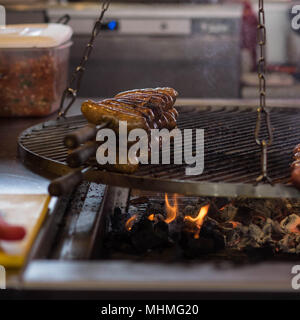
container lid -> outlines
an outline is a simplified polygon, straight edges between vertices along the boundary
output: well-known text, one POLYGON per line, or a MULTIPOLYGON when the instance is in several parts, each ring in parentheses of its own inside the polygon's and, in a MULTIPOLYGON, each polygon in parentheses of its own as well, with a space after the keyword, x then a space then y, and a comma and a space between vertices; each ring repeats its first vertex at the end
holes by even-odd
POLYGON ((71 27, 66 25, 60 24, 51 23, 49 24, 28 24, 12 25, 0 26, 0 48, 46 48, 55 47, 60 45, 68 41, 71 37, 73 32, 71 27))

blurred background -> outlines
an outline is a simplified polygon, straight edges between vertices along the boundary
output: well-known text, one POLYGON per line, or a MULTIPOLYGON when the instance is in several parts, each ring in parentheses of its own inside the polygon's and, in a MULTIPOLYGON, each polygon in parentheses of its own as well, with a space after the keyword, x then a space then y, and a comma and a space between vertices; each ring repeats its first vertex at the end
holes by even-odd
MULTIPOLYGON (((111 96, 119 91, 135 88, 162 86, 169 86, 177 88, 183 98, 224 98, 231 99, 240 98, 249 99, 258 97, 256 68, 257 54, 256 34, 258 1, 248 1, 194 0, 190 1, 172 0, 146 1, 121 0, 113 2, 107 13, 101 36, 97 40, 84 80, 80 95, 84 97, 98 97, 111 96)), ((270 0, 265 2, 267 31, 268 97, 283 99, 296 99, 300 97, 300 40, 299 33, 291 28, 291 9, 295 2, 270 0)), ((100 12, 99 1, 66 1, 2 0, 1 3, 7 8, 7 24, 54 22, 66 14, 71 18, 68 23, 74 31, 70 62, 70 73, 79 62, 85 46, 88 41, 92 27, 100 12)))

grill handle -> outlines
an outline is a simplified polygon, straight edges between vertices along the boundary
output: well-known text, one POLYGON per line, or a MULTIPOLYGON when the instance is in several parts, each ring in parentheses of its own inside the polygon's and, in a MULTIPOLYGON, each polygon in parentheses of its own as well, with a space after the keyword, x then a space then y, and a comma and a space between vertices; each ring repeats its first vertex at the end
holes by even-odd
POLYGON ((74 149, 78 147, 82 144, 90 140, 92 140, 96 137, 97 131, 97 130, 96 126, 92 124, 88 124, 88 125, 73 132, 65 136, 64 140, 64 144, 67 148, 72 149, 74 149))
POLYGON ((76 170, 62 177, 58 178, 51 182, 48 188, 49 194, 52 196, 61 196, 69 194, 83 179, 83 174, 80 170, 76 170))
POLYGON ((81 146, 73 151, 68 156, 66 160, 69 167, 74 168, 78 168, 84 164, 85 164, 88 159, 93 156, 95 156, 97 150, 98 144, 95 142, 90 141, 81 146))

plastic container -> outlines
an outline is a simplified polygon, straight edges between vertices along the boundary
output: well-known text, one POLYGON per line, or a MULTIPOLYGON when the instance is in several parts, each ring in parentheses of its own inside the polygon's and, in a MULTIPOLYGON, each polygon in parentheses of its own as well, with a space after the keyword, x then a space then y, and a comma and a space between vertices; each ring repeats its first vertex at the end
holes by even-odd
POLYGON ((59 107, 62 94, 67 85, 69 57, 71 43, 72 29, 68 26, 57 24, 39 24, 37 25, 11 25, 0 28, 0 117, 14 117, 45 116, 55 112, 59 107))

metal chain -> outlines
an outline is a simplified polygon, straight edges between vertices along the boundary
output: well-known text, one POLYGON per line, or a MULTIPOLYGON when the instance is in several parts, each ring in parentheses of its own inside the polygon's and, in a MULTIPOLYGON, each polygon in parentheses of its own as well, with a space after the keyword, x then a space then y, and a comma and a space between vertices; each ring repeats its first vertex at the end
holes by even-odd
POLYGON ((84 73, 86 69, 86 65, 92 51, 94 44, 94 42, 101 29, 102 23, 103 18, 105 13, 108 9, 111 1, 109 0, 104 0, 102 3, 101 12, 99 17, 95 23, 92 32, 91 37, 84 51, 84 53, 79 65, 76 68, 72 76, 68 86, 64 91, 61 99, 60 106, 58 112, 58 119, 65 116, 75 101, 78 93, 80 89, 81 81, 84 73), (66 106, 64 110, 65 104, 66 106), (69 100, 69 102, 66 101, 69 100))
POLYGON ((261 174, 256 180, 257 183, 262 182, 268 182, 272 184, 272 179, 268 176, 267 167, 267 151, 268 147, 272 144, 273 139, 273 135, 269 112, 266 108, 266 79, 265 75, 266 71, 266 61, 265 56, 266 36, 265 17, 264 6, 264 0, 259 0, 258 21, 258 38, 259 52, 260 54, 258 62, 259 93, 259 98, 260 104, 257 110, 257 119, 255 131, 255 138, 256 144, 261 147, 261 174), (268 139, 260 139, 260 135, 261 125, 264 118, 268 133, 268 139))

